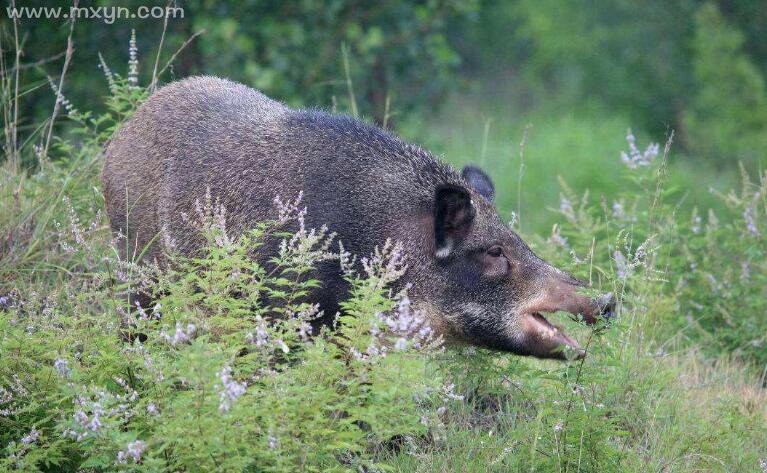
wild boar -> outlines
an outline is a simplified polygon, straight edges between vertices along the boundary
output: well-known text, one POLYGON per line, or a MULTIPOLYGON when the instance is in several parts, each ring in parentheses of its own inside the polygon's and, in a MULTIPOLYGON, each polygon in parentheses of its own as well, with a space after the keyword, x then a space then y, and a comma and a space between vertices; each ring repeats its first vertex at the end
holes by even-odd
MULTIPOLYGON (((584 283, 555 268, 536 256, 519 236, 502 222, 493 203, 494 188, 488 177, 477 168, 468 167, 462 175, 424 149, 404 141, 385 130, 350 117, 317 110, 294 110, 244 85, 215 77, 195 77, 169 84, 155 92, 118 131, 106 149, 102 180, 107 210, 114 232, 127 236, 127 251, 149 260, 164 260, 163 237, 171 238, 180 252, 192 255, 203 243, 181 216, 193 212, 194 203, 209 189, 225 208, 230 232, 244 232, 258 222, 274 217, 273 200, 277 194, 286 198, 302 192, 309 228, 328 226, 351 254, 366 255, 388 238, 403 243, 409 267, 400 284, 410 284, 409 295, 414 307, 424 311, 433 329, 448 340, 461 341, 489 348, 545 358, 564 358, 564 346, 584 355, 577 342, 540 314, 564 310, 592 323, 612 309, 609 301, 592 299, 577 293, 584 283)), ((326 314, 334 314, 346 289, 338 265, 323 265, 317 275, 323 286, 316 296, 326 314)))

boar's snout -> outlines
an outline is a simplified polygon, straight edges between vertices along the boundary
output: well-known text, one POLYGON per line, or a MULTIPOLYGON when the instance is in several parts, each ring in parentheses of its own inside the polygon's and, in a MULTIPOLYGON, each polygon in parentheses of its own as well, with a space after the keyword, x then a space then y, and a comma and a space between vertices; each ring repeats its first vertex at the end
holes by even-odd
POLYGON ((613 317, 615 309, 615 299, 611 292, 595 298, 585 296, 577 292, 587 284, 557 270, 553 270, 541 283, 539 295, 520 310, 524 341, 529 354, 543 358, 565 359, 570 358, 583 358, 586 354, 577 341, 565 333, 562 328, 549 322, 542 314, 563 311, 580 318, 590 326, 601 320, 608 320, 613 317))

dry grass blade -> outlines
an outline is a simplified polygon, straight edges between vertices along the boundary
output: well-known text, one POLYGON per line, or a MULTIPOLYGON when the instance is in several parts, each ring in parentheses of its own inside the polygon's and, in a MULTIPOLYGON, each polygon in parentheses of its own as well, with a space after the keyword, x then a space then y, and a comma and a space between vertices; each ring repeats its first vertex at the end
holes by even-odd
MULTIPOLYGON (((76 15, 73 15, 70 20, 70 27, 67 39, 67 47, 65 53, 65 58, 56 93, 56 98, 52 114, 50 119, 46 136, 42 150, 39 157, 41 167, 48 159, 48 153, 53 132, 53 128, 60 109, 65 78, 73 55, 74 49, 73 35, 76 15)), ((73 5, 73 8, 77 8, 79 2, 76 0, 73 5)))
POLYGON ((192 35, 177 49, 157 75, 159 78, 167 70, 181 52, 195 39, 207 31, 203 29, 196 32, 192 35))
MULTIPOLYGON (((158 70, 159 62, 163 47, 167 29, 168 23, 168 14, 164 15, 163 28, 159 42, 156 56, 153 68, 152 77, 151 82, 149 88, 149 92, 152 93, 156 88, 158 76, 158 70)), ((173 3, 173 0, 168 0, 166 8, 166 13, 173 3)))

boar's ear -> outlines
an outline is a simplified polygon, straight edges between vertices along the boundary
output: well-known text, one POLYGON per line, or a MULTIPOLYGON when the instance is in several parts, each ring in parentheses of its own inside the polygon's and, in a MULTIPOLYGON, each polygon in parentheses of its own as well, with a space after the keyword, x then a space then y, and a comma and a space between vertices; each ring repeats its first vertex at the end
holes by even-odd
POLYGON ((474 189, 491 203, 494 201, 495 191, 493 182, 487 174, 478 167, 472 165, 468 165, 463 168, 462 176, 468 183, 474 189))
POLYGON ((468 190, 462 187, 454 185, 443 185, 437 189, 435 198, 434 217, 435 245, 435 257, 444 258, 448 256, 460 240, 467 235, 475 215, 475 211, 468 190))

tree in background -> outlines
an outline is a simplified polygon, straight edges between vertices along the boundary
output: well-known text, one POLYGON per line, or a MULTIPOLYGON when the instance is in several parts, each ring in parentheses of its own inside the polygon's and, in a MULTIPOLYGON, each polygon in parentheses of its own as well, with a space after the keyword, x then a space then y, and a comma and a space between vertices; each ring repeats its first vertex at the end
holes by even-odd
POLYGON ((764 77, 743 50, 744 38, 742 33, 726 21, 714 3, 706 3, 695 14, 695 33, 693 43, 693 75, 696 87, 684 121, 686 134, 689 138, 689 148, 707 157, 730 156, 752 163, 764 155, 767 144, 767 96, 764 77))
MULTIPOLYGON (((455 80, 453 74, 460 63, 460 57, 449 43, 446 34, 448 25, 472 13, 478 6, 478 0, 436 0, 421 2, 343 0, 315 1, 248 0, 239 2, 223 2, 208 0, 192 0, 178 3, 184 10, 184 17, 168 19, 160 67, 187 39, 201 31, 205 31, 184 47, 162 82, 195 74, 215 74, 243 82, 292 105, 319 105, 331 107, 336 99, 344 110, 357 109, 380 124, 387 120, 387 102, 400 111, 436 106, 455 80), (355 96, 354 108, 349 97, 352 90, 355 96)), ((123 19, 110 24, 94 19, 79 20, 75 26, 76 54, 68 75, 69 87, 63 92, 79 107, 97 106, 102 100, 92 91, 106 90, 102 75, 97 73, 100 52, 114 72, 122 72, 127 44, 132 29, 136 30, 143 78, 151 76, 158 46, 163 30, 163 19, 123 19)), ((63 19, 22 19, 19 24, 24 34, 24 61, 30 63, 50 57, 57 60, 24 69, 25 81, 33 92, 24 115, 42 119, 49 114, 53 94, 46 87, 46 75, 57 76, 62 61, 61 56, 68 32, 63 19)), ((146 2, 128 0, 119 6, 135 11, 146 2)), ((25 7, 51 6, 49 1, 25 1, 25 7)), ((6 34, 13 29, 3 12, 2 26, 6 34)), ((106 0, 97 0, 94 7, 114 7, 106 0)), ((70 2, 60 2, 60 7, 69 8, 70 2)), ((6 60, 13 59, 5 47, 6 60)))
POLYGON ((536 108, 544 104, 555 111, 594 103, 613 113, 623 114, 639 127, 661 138, 673 129, 677 132, 677 141, 687 153, 721 163, 738 159, 756 169, 767 140, 767 98, 764 75, 767 71, 767 50, 761 37, 767 22, 767 11, 762 2, 745 0, 702 3, 695 0, 651 0, 644 2, 625 0, 593 1, 521 0, 510 2, 483 0, 480 10, 480 22, 467 23, 469 32, 459 31, 460 36, 474 40, 461 43, 461 54, 472 59, 473 71, 463 71, 478 78, 474 72, 496 68, 496 73, 516 76, 514 86, 525 93, 526 104, 536 108), (491 37, 506 37, 507 41, 490 42, 491 37))
MULTIPOLYGON (((514 108, 547 106, 554 114, 587 104, 626 116, 634 126, 654 134, 660 140, 673 129, 677 131, 677 141, 687 152, 723 163, 736 158, 755 165, 765 141, 765 75, 767 71, 767 46, 762 37, 767 20, 767 9, 760 0, 733 0, 704 3, 698 0, 605 0, 597 2, 590 0, 431 0, 414 2, 345 0, 313 1, 246 0, 239 2, 191 0, 177 4, 184 8, 184 18, 169 19, 164 36, 162 19, 120 19, 109 25, 99 20, 78 20, 74 32, 75 53, 63 92, 77 108, 98 109, 108 88, 97 69, 101 52, 112 71, 126 75, 127 38, 136 29, 142 84, 151 76, 161 36, 163 40, 161 67, 184 44, 161 83, 195 74, 215 74, 241 81, 293 106, 316 105, 354 112, 392 127, 392 113, 425 115, 439 108, 447 94, 460 90, 464 84, 487 85, 481 98, 492 104, 506 105, 511 94, 514 108), (203 30, 190 44, 183 43, 203 30)), ((58 78, 68 31, 61 19, 22 19, 19 25, 23 44, 21 83, 25 85, 20 135, 27 135, 50 116, 54 96, 48 85, 48 77, 58 78)), ((0 14, 5 64, 15 60, 9 20, 0 14)), ((50 6, 50 0, 28 0, 24 7, 50 6)), ((144 4, 139 0, 126 0, 121 6, 134 10, 144 4)), ((110 0, 94 0, 94 7, 112 7, 110 0)))
POLYGON ((580 103, 586 100, 596 101, 612 109, 628 110, 637 124, 660 135, 672 126, 684 108, 684 91, 690 87, 688 39, 692 33, 691 18, 696 8, 693 0, 635 2, 630 0, 614 0, 602 2, 583 0, 564 2, 553 0, 521 0, 510 4, 509 15, 518 25, 513 33, 516 42, 524 45, 518 65, 523 77, 543 100, 556 96, 568 103, 580 103))
MULTIPOLYGON (((299 105, 306 103, 330 105, 332 97, 342 101, 349 101, 349 79, 362 112, 380 124, 391 121, 387 115, 387 98, 399 109, 409 109, 416 105, 434 106, 449 88, 453 72, 461 60, 446 39, 446 28, 450 20, 463 17, 476 9, 477 1, 447 0, 421 2, 338 0, 323 2, 308 0, 292 2, 258 0, 231 5, 200 0, 189 4, 189 11, 207 12, 194 18, 195 29, 205 28, 209 34, 200 44, 194 70, 231 71, 231 75, 273 95, 299 105), (229 50, 220 50, 221 45, 229 45, 229 50), (342 52, 344 46, 347 50, 346 58, 342 52)), ((345 110, 356 108, 347 102, 345 110)))

